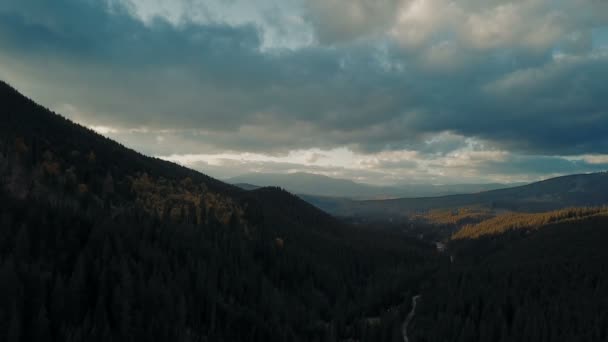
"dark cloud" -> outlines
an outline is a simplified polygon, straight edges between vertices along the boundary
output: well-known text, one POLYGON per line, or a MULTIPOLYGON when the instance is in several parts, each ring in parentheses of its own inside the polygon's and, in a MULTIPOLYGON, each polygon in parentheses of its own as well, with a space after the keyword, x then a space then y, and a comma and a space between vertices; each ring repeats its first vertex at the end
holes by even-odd
MULTIPOLYGON (((313 24, 321 44, 291 49, 263 50, 262 28, 253 24, 231 25, 216 22, 202 23, 185 19, 176 24, 159 17, 144 22, 134 15, 134 8, 117 1, 70 0, 42 1, 3 0, 0 4, 0 76, 37 100, 84 123, 120 129, 114 136, 151 154, 208 153, 223 151, 252 151, 279 154, 295 149, 348 147, 363 154, 387 150, 415 150, 422 160, 465 148, 509 151, 525 155, 574 155, 590 153, 608 153, 608 82, 608 51, 591 47, 589 25, 578 18, 591 17, 595 26, 605 25, 607 17, 581 10, 563 24, 539 11, 545 7, 527 6, 541 19, 527 23, 518 33, 531 31, 536 23, 545 23, 554 30, 518 43, 514 34, 501 35, 495 44, 487 42, 487 36, 478 37, 463 28, 455 39, 446 34, 444 25, 454 25, 451 21, 439 22, 446 14, 433 11, 419 31, 423 40, 407 43, 392 35, 411 34, 413 24, 397 18, 402 1, 306 2, 307 20, 313 24), (328 17, 344 8, 344 13, 332 22, 328 17), (471 141, 484 141, 484 146, 471 146, 471 141), (133 134, 129 128, 147 127, 133 134)), ((552 170, 590 170, 589 164, 571 168, 536 158, 521 163, 522 167, 534 171, 536 162, 552 166, 552 170)), ((469 0, 461 5, 467 9, 480 8, 468 16, 492 11, 500 3, 469 0)), ((387 167, 418 165, 411 161, 389 161, 387 167)), ((516 15, 496 23, 507 26, 516 15)), ((488 18, 476 18, 482 26, 488 18)))
MULTIPOLYGON (((411 117, 409 124, 422 131, 449 130, 465 136, 473 136, 495 142, 505 148, 528 153, 541 153, 565 155, 591 152, 604 153, 608 150, 608 102, 602 94, 608 92, 608 85, 600 75, 608 74, 608 56, 586 58, 575 57, 549 62, 543 66, 512 70, 481 81, 473 79, 451 80, 448 86, 438 87, 434 94, 430 91, 423 91, 418 98, 427 104, 427 112, 411 117), (433 94, 436 100, 429 98, 426 94, 433 94)), ((477 73, 473 70, 471 78, 477 73)))

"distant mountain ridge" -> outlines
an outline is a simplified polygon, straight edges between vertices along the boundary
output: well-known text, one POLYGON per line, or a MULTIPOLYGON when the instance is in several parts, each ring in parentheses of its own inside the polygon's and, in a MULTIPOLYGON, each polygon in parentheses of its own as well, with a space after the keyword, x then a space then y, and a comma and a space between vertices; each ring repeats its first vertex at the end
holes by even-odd
POLYGON ((473 193, 490 190, 499 189, 520 185, 522 183, 510 184, 491 183, 485 184, 450 184, 446 185, 414 184, 387 186, 380 186, 356 182, 351 180, 335 178, 322 175, 301 172, 284 174, 262 173, 251 173, 231 178, 225 181, 236 185, 240 184, 245 185, 245 189, 252 186, 276 186, 284 188, 293 193, 310 196, 337 197, 363 200, 368 199, 382 199, 412 197, 424 197, 468 193, 473 193))
POLYGON ((608 172, 599 173, 570 175, 550 179, 526 185, 511 188, 494 190, 471 194, 454 195, 437 197, 409 198, 370 201, 356 201, 308 198, 309 201, 335 215, 342 216, 398 217, 417 212, 443 208, 476 207, 527 212, 539 212, 579 206, 595 206, 608 204, 608 172))
POLYGON ((234 185, 244 190, 251 191, 251 190, 255 190, 261 188, 261 187, 256 185, 245 183, 236 183, 232 185, 234 185))

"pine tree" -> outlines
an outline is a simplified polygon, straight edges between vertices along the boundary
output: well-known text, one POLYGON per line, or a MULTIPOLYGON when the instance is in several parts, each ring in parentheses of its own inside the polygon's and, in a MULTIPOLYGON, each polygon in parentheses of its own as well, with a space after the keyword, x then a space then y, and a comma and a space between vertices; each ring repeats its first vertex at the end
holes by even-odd
POLYGON ((50 328, 50 323, 48 317, 47 311, 44 305, 39 311, 34 325, 32 333, 33 337, 33 341, 38 342, 44 342, 51 341, 52 339, 50 328))
POLYGON ((27 226, 24 223, 20 228, 17 234, 15 244, 15 256, 17 260, 21 261, 25 261, 29 259, 30 251, 30 239, 27 226))
POLYGON ((9 323, 8 330, 7 342, 19 342, 21 337, 21 329, 22 331, 21 322, 21 314, 19 311, 15 302, 13 302, 10 314, 10 319, 9 323))

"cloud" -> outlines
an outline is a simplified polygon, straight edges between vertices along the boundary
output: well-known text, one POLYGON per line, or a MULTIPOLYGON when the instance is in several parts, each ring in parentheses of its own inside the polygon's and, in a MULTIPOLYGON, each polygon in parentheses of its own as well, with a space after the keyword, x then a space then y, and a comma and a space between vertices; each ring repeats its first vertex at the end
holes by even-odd
POLYGON ((543 156, 510 156, 508 159, 501 162, 493 162, 485 163, 479 170, 488 174, 514 174, 525 175, 530 179, 544 178, 568 174, 605 171, 608 167, 608 163, 594 163, 581 159, 572 159, 559 157, 543 156))
POLYGON ((605 166, 608 165, 608 155, 585 155, 581 157, 581 159, 590 164, 601 165, 605 166))
MULTIPOLYGON (((41 103, 148 154, 168 156, 192 154, 255 153, 273 157, 289 155, 292 151, 315 151, 296 164, 309 168, 318 161, 331 161, 326 152, 339 149, 351 151, 356 172, 370 171, 387 179, 428 177, 485 177, 481 171, 504 165, 504 176, 517 172, 493 158, 504 153, 521 157, 533 172, 535 164, 527 159, 559 158, 549 173, 570 170, 558 163, 573 156, 607 154, 608 142, 607 86, 603 75, 608 74, 608 52, 597 44, 608 25, 606 2, 586 0, 560 1, 538 0, 499 1, 397 0, 368 1, 264 0, 259 2, 235 1, 76 0, 34 1, 5 0, 0 3, 0 77, 41 103), (382 159, 392 153, 399 157, 382 159)), ((595 170, 591 163, 578 163, 575 170, 595 170)))
POLYGON ((309 45, 313 42, 313 28, 306 24, 302 7, 298 0, 258 0, 254 2, 246 0, 179 0, 175 1, 153 0, 117 0, 122 4, 132 9, 132 13, 148 25, 152 25, 160 18, 168 21, 177 26, 193 23, 204 25, 253 26, 259 31, 262 49, 285 48, 291 49, 309 45))
POLYGON ((508 182, 529 182, 550 177, 568 174, 603 171, 608 169, 608 158, 604 155, 577 156, 573 157, 517 155, 506 151, 494 150, 475 150, 469 146, 444 154, 425 154, 415 151, 388 151, 370 154, 360 154, 342 149, 325 151, 323 160, 311 160, 310 156, 314 156, 320 152, 313 150, 305 150, 295 151, 283 156, 270 156, 263 154, 248 154, 236 153, 179 155, 160 156, 162 158, 200 170, 210 175, 225 179, 249 172, 270 173, 274 174, 281 173, 307 172, 340 178, 354 179, 360 182, 381 185, 434 183, 438 184, 508 182))
POLYGON ((317 39, 324 44, 330 44, 339 43, 356 39, 365 36, 381 33, 387 30, 395 20, 396 14, 403 1, 401 0, 354 0, 350 1, 340 0, 307 0, 305 6, 309 12, 309 18, 317 34, 317 39))

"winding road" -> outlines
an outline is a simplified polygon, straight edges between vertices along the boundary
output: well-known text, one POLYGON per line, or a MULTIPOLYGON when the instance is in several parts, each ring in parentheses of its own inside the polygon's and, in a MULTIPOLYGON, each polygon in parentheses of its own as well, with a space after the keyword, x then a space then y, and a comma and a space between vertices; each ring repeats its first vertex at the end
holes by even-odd
POLYGON ((418 301, 421 296, 422 295, 417 295, 413 297, 412 298, 412 308, 410 312, 408 314, 402 325, 402 334, 404 342, 409 342, 409 339, 407 335, 407 330, 408 326, 413 318, 414 317, 417 304, 418 301))

